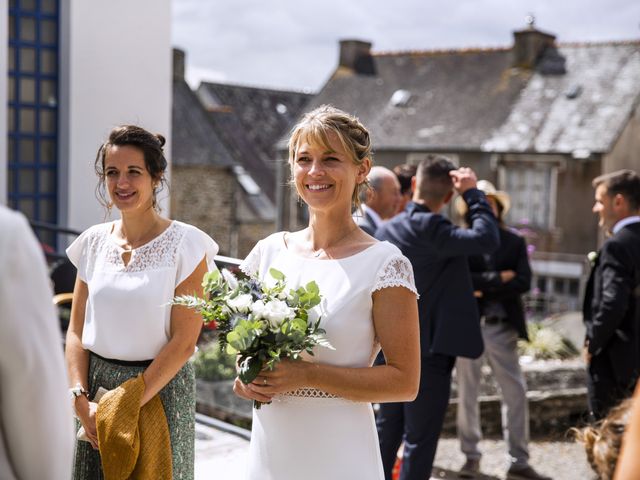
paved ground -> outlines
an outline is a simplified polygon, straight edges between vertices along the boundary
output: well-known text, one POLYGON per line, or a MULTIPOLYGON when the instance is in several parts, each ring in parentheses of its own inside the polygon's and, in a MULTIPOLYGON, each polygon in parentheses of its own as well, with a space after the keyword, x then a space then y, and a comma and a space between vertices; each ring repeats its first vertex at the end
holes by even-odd
MULTIPOLYGON (((540 472, 550 476, 555 480, 589 480, 595 478, 587 462, 583 447, 573 442, 545 440, 530 443, 530 464, 540 472)), ((484 440, 480 446, 483 456, 481 463, 481 470, 484 475, 476 479, 488 480, 501 479, 505 478, 506 468, 505 448, 503 442, 498 440, 484 440)), ((439 468, 435 473, 434 478, 443 479, 458 479, 456 472, 464 462, 464 456, 460 453, 457 440, 452 438, 445 438, 440 441, 435 463, 439 468)))
MULTIPOLYGON (((248 441, 235 435, 198 423, 196 427, 196 457, 195 476, 196 480, 224 479, 229 480, 243 480, 248 448, 248 441)), ((531 442, 531 462, 540 472, 551 476, 556 480, 589 480, 595 478, 586 461, 584 451, 581 446, 570 442, 549 440, 531 442)), ((458 441, 449 437, 441 440, 435 462, 438 468, 434 471, 434 479, 457 479, 455 472, 463 462, 464 458, 458 449, 458 441)), ((484 475, 477 478, 484 480, 504 479, 505 469, 505 452, 503 442, 496 440, 484 440, 480 446, 484 454, 481 466, 484 475)))
POLYGON ((216 479, 233 480, 243 480, 248 446, 248 441, 236 435, 219 430, 196 422, 195 475, 195 480, 212 480, 216 479))

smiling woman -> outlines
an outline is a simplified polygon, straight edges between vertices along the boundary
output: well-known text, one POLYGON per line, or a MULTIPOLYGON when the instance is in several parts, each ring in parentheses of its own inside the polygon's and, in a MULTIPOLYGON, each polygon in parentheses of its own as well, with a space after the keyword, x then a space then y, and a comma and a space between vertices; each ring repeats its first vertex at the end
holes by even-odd
MULTIPOLYGON (((121 219, 93 226, 79 236, 67 250, 67 254, 78 270, 65 355, 75 410, 88 440, 77 442, 74 479, 102 478, 101 473, 123 468, 126 463, 117 439, 126 435, 128 428, 136 429, 151 412, 154 418, 139 429, 140 453, 128 467, 132 469, 158 445, 163 462, 156 462, 153 478, 193 478, 194 464, 195 379, 193 369, 187 361, 193 353, 202 322, 198 315, 182 307, 169 305, 172 297, 201 291, 201 282, 205 271, 216 268, 213 260, 218 247, 209 236, 192 226, 160 216, 156 196, 164 178, 167 162, 163 152, 164 138, 136 126, 122 126, 113 130, 98 152, 95 167, 99 180, 97 194, 107 209, 117 208, 121 219), (100 386, 109 391, 97 403, 94 398, 100 386), (130 420, 131 409, 139 410, 140 422, 130 420), (144 435, 147 428, 152 428, 152 439, 144 435), (165 471, 160 471, 158 464, 168 466, 165 471)), ((131 471, 125 471, 123 477, 129 478, 131 471)))
POLYGON ((335 349, 314 349, 314 355, 295 361, 283 359, 272 370, 266 369, 249 385, 237 379, 233 388, 239 396, 268 404, 254 412, 248 467, 248 479, 298 480, 302 471, 306 480, 363 478, 383 480, 384 476, 371 402, 399 402, 414 398, 418 388, 419 355, 416 293, 411 265, 396 247, 387 242, 379 242, 359 228, 351 217, 352 208, 358 201, 371 165, 371 142, 366 128, 353 116, 329 106, 323 106, 307 114, 293 131, 289 145, 292 182, 301 198, 308 206, 310 216, 309 227, 297 232, 279 232, 259 242, 240 267, 246 272, 265 281, 271 268, 282 272, 291 290, 316 282, 322 295, 320 327, 326 331, 327 340, 335 349), (381 346, 388 364, 373 367, 372 363, 381 346))

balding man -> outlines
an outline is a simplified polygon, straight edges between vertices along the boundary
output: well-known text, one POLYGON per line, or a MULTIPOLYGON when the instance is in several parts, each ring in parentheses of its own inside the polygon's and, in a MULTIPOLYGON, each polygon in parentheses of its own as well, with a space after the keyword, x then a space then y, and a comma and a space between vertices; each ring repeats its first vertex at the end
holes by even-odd
POLYGON ((359 226, 368 234, 373 236, 378 228, 387 220, 393 217, 396 213, 401 200, 400 185, 396 175, 390 170, 381 166, 372 167, 367 179, 370 188, 363 191, 361 196, 362 206, 362 214, 356 213, 353 218, 359 226))

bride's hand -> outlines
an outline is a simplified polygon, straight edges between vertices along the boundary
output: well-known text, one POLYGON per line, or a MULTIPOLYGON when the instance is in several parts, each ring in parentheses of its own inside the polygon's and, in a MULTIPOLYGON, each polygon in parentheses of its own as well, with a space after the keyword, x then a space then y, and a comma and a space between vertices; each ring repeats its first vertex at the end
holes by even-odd
POLYGON ((240 397, 249 400, 254 400, 258 401, 262 403, 267 403, 271 401, 273 395, 268 395, 261 391, 257 391, 251 387, 252 384, 247 385, 242 382, 237 376, 234 382, 233 389, 234 393, 240 397))
POLYGON ((300 388, 309 386, 308 373, 310 367, 314 364, 301 360, 294 360, 284 359, 277 363, 274 370, 264 369, 249 386, 254 392, 272 396, 279 393, 289 392, 300 388))

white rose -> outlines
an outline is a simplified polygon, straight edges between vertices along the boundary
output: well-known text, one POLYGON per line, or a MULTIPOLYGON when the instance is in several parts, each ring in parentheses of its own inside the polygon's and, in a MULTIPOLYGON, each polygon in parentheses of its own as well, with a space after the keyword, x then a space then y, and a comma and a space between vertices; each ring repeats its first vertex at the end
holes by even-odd
POLYGON ((237 311, 242 313, 247 312, 252 305, 252 296, 249 294, 241 294, 227 301, 228 306, 233 309, 237 311))
POLYGON ((228 285, 229 285, 230 289, 234 290, 239 286, 238 281, 234 275, 228 270, 226 269, 222 269, 221 273, 228 285))
POLYGON ((251 311, 256 319, 260 319, 264 317, 265 305, 263 301, 261 300, 256 300, 251 306, 251 311))
POLYGON ((286 304, 286 302, 279 300, 273 300, 266 303, 263 315, 272 323, 276 325, 280 323, 285 319, 290 319, 295 315, 295 311, 286 304))

